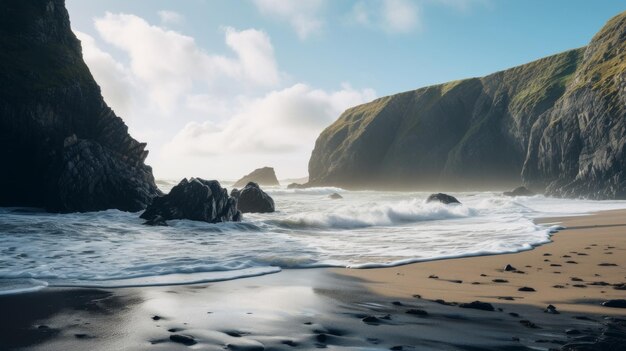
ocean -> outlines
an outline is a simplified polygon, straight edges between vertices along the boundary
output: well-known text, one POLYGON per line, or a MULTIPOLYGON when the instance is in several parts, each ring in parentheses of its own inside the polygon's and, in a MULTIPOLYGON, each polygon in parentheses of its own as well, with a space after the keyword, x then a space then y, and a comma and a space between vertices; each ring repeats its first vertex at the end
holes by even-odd
MULTIPOLYGON (((119 287, 182 284, 218 281, 274 273, 287 269, 300 269, 316 267, 349 267, 354 269, 389 266, 447 258, 517 252, 550 242, 550 236, 560 228, 556 225, 536 225, 533 220, 540 217, 581 215, 596 211, 626 208, 626 201, 598 201, 555 199, 539 195, 530 197, 506 197, 497 192, 471 192, 451 193, 461 201, 462 205, 447 205, 424 202, 430 193, 417 192, 348 191, 337 188, 287 189, 283 187, 266 187, 266 192, 275 199, 277 212, 269 214, 245 214, 243 222, 213 224, 183 220, 168 221, 169 227, 144 226, 139 214, 112 210, 89 213, 53 214, 34 209, 14 208, 0 208, 0 294, 29 292, 50 286, 119 287), (335 192, 342 195, 344 199, 333 200, 328 196, 335 192)), ((166 193, 176 182, 159 181, 159 185, 166 193)))

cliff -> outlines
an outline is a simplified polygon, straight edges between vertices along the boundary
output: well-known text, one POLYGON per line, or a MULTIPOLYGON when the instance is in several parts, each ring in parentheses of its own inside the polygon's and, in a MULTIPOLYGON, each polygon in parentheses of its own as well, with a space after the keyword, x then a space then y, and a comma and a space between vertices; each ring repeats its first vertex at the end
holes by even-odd
POLYGON ((0 105, 0 156, 3 160, 3 169, 0 173, 0 206, 29 206, 44 207, 53 211, 91 211, 115 208, 128 211, 140 211, 160 192, 155 185, 151 169, 143 163, 147 155, 146 144, 134 140, 128 133, 127 126, 104 102, 99 88, 83 60, 80 43, 71 31, 69 18, 63 0, 32 0, 26 1, 0 0, 0 105))
POLYGON ((318 137, 309 164, 310 185, 329 185, 350 188, 383 188, 424 189, 434 187, 476 189, 509 187, 523 183, 535 190, 558 196, 600 198, 626 198, 626 150, 626 12, 610 20, 586 47, 565 52, 487 76, 441 84, 382 98, 347 110, 318 137))

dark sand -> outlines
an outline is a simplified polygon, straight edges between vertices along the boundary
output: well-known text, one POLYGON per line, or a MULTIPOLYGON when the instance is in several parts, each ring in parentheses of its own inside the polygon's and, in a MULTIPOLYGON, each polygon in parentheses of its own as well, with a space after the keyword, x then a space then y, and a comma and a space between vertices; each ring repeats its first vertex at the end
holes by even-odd
POLYGON ((626 282, 626 211, 611 211, 592 216, 547 220, 562 223, 570 228, 555 235, 553 243, 520 254, 479 257, 414 264, 395 268, 362 270, 325 269, 287 270, 277 274, 209 284, 165 287, 128 288, 104 290, 51 288, 28 294, 0 296, 0 350, 26 349, 37 350, 302 350, 321 348, 336 350, 539 350, 559 349, 566 344, 586 344, 581 350, 626 350, 626 323, 619 318, 626 315, 626 309, 603 307, 600 303, 608 299, 626 298, 626 290, 618 290, 619 285, 592 285, 600 283, 615 284, 626 282), (476 300, 489 302, 494 311, 464 308, 459 305, 476 300), (506 272, 501 269, 508 262, 525 273, 506 272), (543 312, 549 303, 557 307, 558 314, 543 312), (521 286, 533 287, 536 292, 519 292, 521 286), (565 264, 566 260, 576 260, 577 264, 565 264), (503 279, 509 282, 497 283, 493 279, 503 279), (431 300, 444 299, 445 305, 431 300), (428 278, 432 273, 439 278, 428 278))

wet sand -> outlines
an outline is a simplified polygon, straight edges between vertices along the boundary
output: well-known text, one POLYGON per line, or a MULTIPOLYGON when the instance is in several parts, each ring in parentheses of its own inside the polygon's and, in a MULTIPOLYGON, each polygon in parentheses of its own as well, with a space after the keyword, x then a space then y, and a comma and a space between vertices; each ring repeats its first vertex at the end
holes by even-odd
POLYGON ((479 300, 492 303, 506 301, 510 304, 532 305, 540 308, 552 304, 562 311, 625 315, 626 310, 608 309, 599 304, 606 299, 625 299, 626 295, 626 285, 626 210, 603 212, 585 216, 541 219, 537 223, 561 225, 567 228, 552 236, 552 242, 521 253, 474 257, 427 262, 383 269, 359 270, 339 269, 334 271, 350 276, 366 280, 366 286, 375 293, 397 297, 409 297, 417 293, 426 299, 441 299, 460 302, 479 300), (536 291, 518 291, 524 287, 532 288, 536 291), (506 265, 511 265, 515 270, 505 271, 506 265))
POLYGON ((553 237, 554 242, 523 253, 437 261, 392 268, 363 270, 331 269, 286 270, 277 274, 209 284, 100 290, 51 288, 28 294, 0 296, 0 350, 305 350, 323 348, 334 350, 528 350, 623 350, 626 343, 626 322, 618 317, 626 315, 626 309, 605 307, 600 304, 607 299, 626 299, 626 290, 618 283, 626 283, 626 211, 611 211, 583 217, 543 220, 552 223, 559 222, 568 227, 553 237), (548 303, 554 305, 557 313, 545 312, 548 303), (512 265, 518 272, 502 270, 506 264, 512 265), (534 292, 518 291, 519 287, 533 287, 534 292), (463 305, 477 300, 489 303, 463 305))

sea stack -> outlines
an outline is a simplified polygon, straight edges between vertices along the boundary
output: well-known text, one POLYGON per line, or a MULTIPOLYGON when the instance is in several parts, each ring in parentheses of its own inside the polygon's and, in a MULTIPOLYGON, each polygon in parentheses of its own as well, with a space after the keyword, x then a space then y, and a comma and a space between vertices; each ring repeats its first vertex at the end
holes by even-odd
POLYGON ((59 212, 92 211, 111 209, 138 211, 144 209, 159 192, 155 184, 151 168, 143 163, 147 155, 146 144, 138 142, 129 135, 127 126, 104 102, 100 89, 82 58, 81 44, 72 31, 63 0, 31 0, 27 1, 3 1, 0 13, 0 120, 0 155, 4 166, 0 176, 0 206, 21 206, 40 207, 59 212))
POLYGON ((268 186, 278 186, 279 182, 276 176, 274 169, 271 167, 264 167, 255 170, 249 174, 246 175, 236 182, 232 187, 237 188, 245 187, 248 183, 253 182, 259 185, 268 186))

